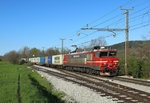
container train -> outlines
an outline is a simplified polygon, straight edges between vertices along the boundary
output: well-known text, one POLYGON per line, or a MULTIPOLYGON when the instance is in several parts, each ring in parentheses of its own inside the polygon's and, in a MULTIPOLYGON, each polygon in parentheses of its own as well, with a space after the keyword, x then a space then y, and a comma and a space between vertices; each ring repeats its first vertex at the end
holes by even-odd
POLYGON ((119 70, 119 59, 116 57, 117 51, 118 50, 112 49, 109 47, 102 47, 96 46, 98 47, 94 47, 93 50, 89 51, 80 52, 76 52, 68 54, 63 54, 65 55, 59 54, 61 55, 56 55, 41 57, 25 58, 26 63, 27 62, 30 62, 34 64, 43 65, 47 66, 52 67, 60 68, 70 70, 84 72, 88 73, 97 74, 104 76, 113 76, 117 75, 117 74, 119 70))

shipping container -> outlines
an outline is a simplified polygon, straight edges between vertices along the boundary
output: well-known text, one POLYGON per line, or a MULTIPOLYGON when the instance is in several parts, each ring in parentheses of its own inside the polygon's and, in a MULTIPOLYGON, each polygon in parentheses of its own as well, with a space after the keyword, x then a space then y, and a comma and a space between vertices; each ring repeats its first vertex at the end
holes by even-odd
POLYGON ((45 59, 45 64, 48 64, 48 56, 46 56, 45 59))
POLYGON ((34 62, 34 58, 30 58, 32 64, 34 62))
POLYGON ((45 59, 45 63, 48 64, 52 64, 52 56, 46 56, 45 59))
POLYGON ((38 58, 37 57, 33 58, 36 60, 33 62, 38 63, 38 58))
POLYGON ((63 64, 63 60, 64 56, 62 55, 53 55, 52 58, 52 64, 57 65, 62 65, 63 64))
POLYGON ((52 64, 52 56, 46 56, 45 59, 45 64, 52 64))
POLYGON ((27 62, 29 62, 29 58, 27 58, 27 62))
POLYGON ((36 63, 36 57, 33 58, 33 63, 36 63))
POLYGON ((52 64, 52 56, 48 56, 48 64, 52 64))
POLYGON ((29 58, 29 62, 31 62, 31 58, 29 58))
POLYGON ((40 63, 40 57, 37 57, 37 63, 40 63))
POLYGON ((25 62, 27 62, 27 58, 25 58, 25 62))
POLYGON ((44 57, 40 57, 40 63, 45 63, 45 58, 44 57))

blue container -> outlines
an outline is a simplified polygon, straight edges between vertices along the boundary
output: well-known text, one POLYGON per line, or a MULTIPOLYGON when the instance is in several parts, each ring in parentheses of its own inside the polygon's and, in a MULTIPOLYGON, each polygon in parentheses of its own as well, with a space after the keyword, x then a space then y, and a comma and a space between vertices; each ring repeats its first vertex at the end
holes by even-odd
POLYGON ((29 58, 27 58, 27 62, 29 62, 29 58))
POLYGON ((45 59, 45 64, 48 64, 48 56, 46 56, 45 59))
POLYGON ((52 56, 48 56, 48 64, 52 64, 52 56))
POLYGON ((45 58, 44 57, 40 57, 40 63, 45 63, 45 58))

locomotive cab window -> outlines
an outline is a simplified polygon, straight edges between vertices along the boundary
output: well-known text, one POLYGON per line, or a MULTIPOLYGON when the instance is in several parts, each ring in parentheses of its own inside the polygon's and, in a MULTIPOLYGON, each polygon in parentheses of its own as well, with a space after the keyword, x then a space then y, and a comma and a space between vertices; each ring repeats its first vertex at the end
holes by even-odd
POLYGON ((96 56, 94 57, 100 57, 100 58, 104 57, 108 57, 108 52, 96 52, 96 56))
POLYGON ((116 57, 117 52, 109 52, 109 57, 116 57))
POLYGON ((108 56, 108 52, 100 52, 99 58, 100 57, 107 57, 108 56))

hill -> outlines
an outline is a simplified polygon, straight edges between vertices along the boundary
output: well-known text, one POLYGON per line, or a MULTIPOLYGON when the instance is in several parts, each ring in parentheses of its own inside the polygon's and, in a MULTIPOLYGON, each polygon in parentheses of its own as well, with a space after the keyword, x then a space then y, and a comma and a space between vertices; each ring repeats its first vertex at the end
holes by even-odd
MULTIPOLYGON (((146 40, 148 41, 129 41, 129 49, 135 49, 136 50, 138 48, 145 48, 149 46, 150 46, 150 40, 146 40)), ((125 46, 125 42, 121 42, 123 43, 120 43, 112 45, 110 46, 114 49, 117 49, 119 52, 120 53, 124 52, 125 46)))

